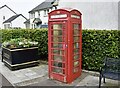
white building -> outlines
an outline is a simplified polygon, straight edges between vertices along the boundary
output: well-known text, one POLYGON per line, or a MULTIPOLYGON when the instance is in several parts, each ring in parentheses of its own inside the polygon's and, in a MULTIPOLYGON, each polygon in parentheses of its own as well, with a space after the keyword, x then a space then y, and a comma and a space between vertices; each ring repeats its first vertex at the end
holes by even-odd
POLYGON ((18 14, 15 12, 6 5, 5 5, 1 7, 0 8, 0 29, 4 29, 4 27, 3 22, 12 16, 18 14))
POLYGON ((15 28, 26 28, 25 24, 26 25, 24 22, 28 19, 21 14, 18 14, 6 5, 5 5, 1 7, 0 8, 0 29, 4 29, 15 28))
POLYGON ((36 28, 40 28, 41 25, 47 25, 48 23, 48 12, 52 11, 53 10, 57 9, 58 4, 58 0, 46 0, 34 8, 30 11, 29 12, 30 26, 30 28, 34 28, 32 29, 36 28))
POLYGON ((66 0, 60 0, 59 3, 59 8, 65 7, 78 9, 82 14, 82 20, 83 24, 82 22, 83 29, 109 29, 116 30, 120 29, 120 4, 119 0, 72 0, 66 1, 68 0, 64 1, 66 0))
POLYGON ((41 23, 43 24, 47 24, 48 22, 48 20, 47 13, 53 10, 54 10, 56 6, 57 7, 56 9, 61 8, 71 8, 78 9, 82 14, 82 28, 85 29, 101 29, 99 30, 104 29, 102 30, 107 29, 111 30, 109 29, 115 30, 120 29, 120 4, 119 0, 68 0, 70 1, 66 0, 46 0, 46 1, 42 3, 30 11, 29 10, 30 18, 30 28, 37 28, 35 23, 34 22, 35 18, 39 18, 39 22, 41 19, 41 23))
POLYGON ((11 17, 5 21, 3 22, 4 28, 5 29, 11 29, 9 28, 19 29, 24 28, 25 30, 26 27, 24 23, 27 19, 27 18, 22 15, 22 14, 19 14, 15 15, 11 17))

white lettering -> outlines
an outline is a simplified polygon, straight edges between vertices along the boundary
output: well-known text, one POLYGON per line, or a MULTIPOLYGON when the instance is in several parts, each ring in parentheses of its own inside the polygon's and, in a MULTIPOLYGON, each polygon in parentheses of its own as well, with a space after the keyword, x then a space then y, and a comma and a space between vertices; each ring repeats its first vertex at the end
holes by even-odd
POLYGON ((80 16, 76 15, 71 15, 72 18, 80 18, 80 16))
POLYGON ((52 15, 51 18, 63 18, 67 17, 67 14, 62 14, 58 15, 52 15))

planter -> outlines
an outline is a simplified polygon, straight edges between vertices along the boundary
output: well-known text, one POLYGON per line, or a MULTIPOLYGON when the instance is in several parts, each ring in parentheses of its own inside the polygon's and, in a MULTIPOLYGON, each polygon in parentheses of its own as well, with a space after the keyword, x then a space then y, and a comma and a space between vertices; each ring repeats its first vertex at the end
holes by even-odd
POLYGON ((39 64, 38 59, 39 61, 38 48, 38 47, 25 48, 17 49, 12 49, 4 48, 3 46, 2 51, 2 60, 7 67, 12 70, 21 69, 22 68, 38 65, 39 64))

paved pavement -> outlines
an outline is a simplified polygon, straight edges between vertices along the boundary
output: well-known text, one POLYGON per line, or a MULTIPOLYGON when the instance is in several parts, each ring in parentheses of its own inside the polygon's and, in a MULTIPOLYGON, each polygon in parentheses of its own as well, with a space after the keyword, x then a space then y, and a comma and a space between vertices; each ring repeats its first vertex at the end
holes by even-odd
POLYGON ((0 46, 0 54, 2 54, 2 50, 0 46))
POLYGON ((2 87, 2 74, 0 74, 0 88, 2 87))
POLYGON ((0 88, 3 87, 13 87, 11 83, 1 74, 0 75, 0 88))
POLYGON ((34 67, 24 69, 13 71, 9 70, 1 61, 0 64, 0 68, 3 70, 0 70, 0 72, 3 76, 7 78, 7 80, 13 85, 17 85, 15 84, 20 83, 28 80, 32 80, 33 79, 42 77, 46 75, 47 73, 47 65, 42 65, 34 67))
MULTIPOLYGON (((1 61, 0 59, 0 72, 3 76, 4 77, 0 83, 1 85, 1 82, 5 83, 9 83, 7 84, 3 84, 6 85, 12 85, 16 87, 23 86, 32 86, 30 87, 35 86, 66 86, 79 87, 81 86, 87 88, 85 87, 94 86, 96 88, 98 87, 99 79, 98 74, 99 76, 99 73, 87 71, 83 70, 82 75, 76 79, 73 83, 69 84, 67 84, 54 80, 48 78, 48 65, 42 64, 42 63, 38 66, 33 67, 29 68, 22 69, 14 71, 9 70, 1 61)), ((102 82, 102 86, 115 86, 113 87, 117 86, 116 88, 118 88, 118 84, 119 86, 120 82, 108 79, 106 79, 106 84, 103 84, 102 82)))

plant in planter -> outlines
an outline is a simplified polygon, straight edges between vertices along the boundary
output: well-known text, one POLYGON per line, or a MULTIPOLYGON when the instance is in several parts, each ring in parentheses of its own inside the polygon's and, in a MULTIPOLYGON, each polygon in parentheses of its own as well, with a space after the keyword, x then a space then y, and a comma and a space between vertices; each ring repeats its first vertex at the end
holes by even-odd
POLYGON ((11 49, 24 48, 34 47, 38 45, 38 42, 32 41, 29 39, 22 38, 18 38, 16 39, 11 39, 10 41, 6 41, 2 44, 2 48, 3 47, 11 49))
POLYGON ((18 38, 16 39, 12 39, 9 41, 5 41, 2 45, 2 60, 5 64, 7 66, 12 70, 18 69, 20 68, 27 67, 35 65, 38 65, 39 64, 38 59, 39 61, 38 48, 38 42, 32 41, 29 39, 22 38, 18 38))

